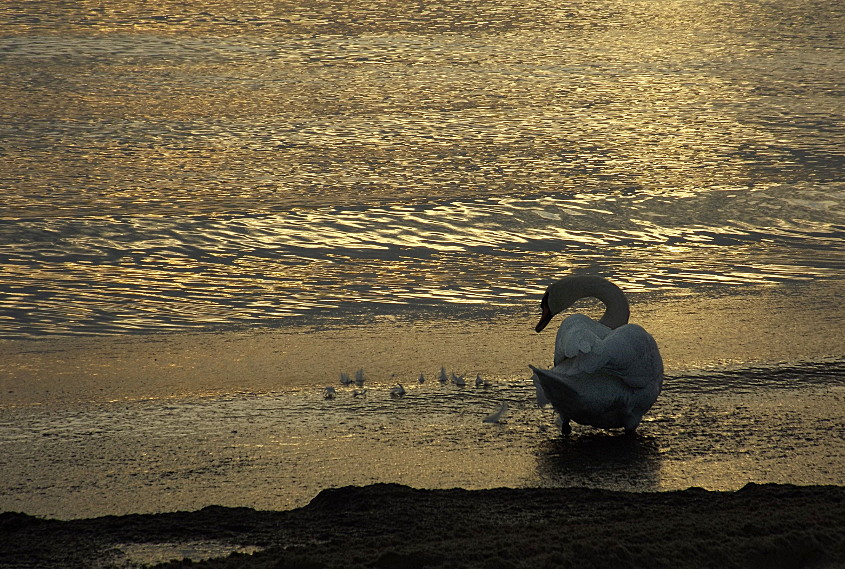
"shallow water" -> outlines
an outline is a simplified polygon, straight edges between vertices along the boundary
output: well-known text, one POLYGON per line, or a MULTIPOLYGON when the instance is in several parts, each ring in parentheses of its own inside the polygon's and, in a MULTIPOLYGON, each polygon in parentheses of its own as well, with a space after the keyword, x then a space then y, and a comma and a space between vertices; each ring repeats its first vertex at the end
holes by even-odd
POLYGON ((295 317, 327 318, 328 311, 359 319, 362 313, 430 311, 449 305, 476 316, 533 303, 550 275, 585 265, 595 271, 618 273, 617 282, 628 292, 662 292, 694 287, 767 285, 840 277, 845 224, 837 225, 837 214, 845 209, 845 192, 804 189, 800 204, 793 186, 743 192, 718 188, 687 197, 632 194, 533 198, 491 198, 420 205, 333 207, 248 216, 62 218, 24 219, 0 228, 0 238, 7 243, 5 280, 10 286, 4 298, 7 337, 32 337, 45 334, 97 334, 283 324, 295 317), (734 219, 736 208, 748 213, 742 221, 734 219))
POLYGON ((3 481, 0 491, 0 509, 64 518, 199 508, 212 504, 281 510, 304 505, 323 488, 393 481, 424 488, 472 488, 556 486, 581 486, 640 491, 671 490, 697 486, 718 490, 736 489, 747 483, 845 484, 845 426, 840 419, 845 400, 842 360, 787 367, 748 369, 668 377, 665 390, 634 436, 576 426, 572 436, 562 438, 550 409, 537 409, 530 381, 496 382, 489 387, 441 385, 431 377, 424 385, 407 383, 407 394, 400 398, 390 396, 392 384, 372 383, 364 396, 355 397, 353 388, 338 387, 335 399, 326 400, 320 387, 265 393, 247 393, 174 400, 124 401, 59 409, 28 407, 4 410, 0 427, 3 481), (501 423, 488 424, 481 421, 504 401, 510 406, 501 423))

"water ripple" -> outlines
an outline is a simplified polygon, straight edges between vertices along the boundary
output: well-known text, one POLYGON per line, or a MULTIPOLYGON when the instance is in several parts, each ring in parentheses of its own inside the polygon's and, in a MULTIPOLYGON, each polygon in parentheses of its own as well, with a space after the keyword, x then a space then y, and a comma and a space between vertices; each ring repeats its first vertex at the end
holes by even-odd
POLYGON ((409 310, 520 309, 556 274, 585 270, 609 275, 633 293, 699 287, 790 283, 841 276, 845 142, 841 117, 845 55, 839 43, 845 11, 823 2, 687 2, 680 12, 673 3, 609 1, 565 5, 529 0, 507 3, 479 0, 456 3, 367 0, 351 3, 205 1, 121 2, 119 7, 82 0, 44 8, 43 2, 7 2, 0 4, 0 188, 0 337, 27 337, 48 334, 102 334, 225 326, 276 325, 286 320, 409 310))
POLYGON ((536 275, 537 266, 558 266, 560 271, 601 266, 621 272, 628 291, 663 291, 708 284, 768 284, 838 276, 844 263, 836 248, 845 236, 841 216, 844 192, 827 192, 824 200, 795 202, 792 188, 779 186, 751 192, 728 189, 670 199, 661 195, 576 195, 533 199, 507 198, 373 207, 297 209, 287 214, 234 216, 65 218, 9 220, 0 227, 0 259, 5 267, 0 304, 6 335, 86 332, 103 333, 273 321, 345 307, 349 310, 380 307, 388 312, 405 306, 478 305, 516 308, 534 300, 547 275, 536 275), (756 214, 741 221, 733 219, 734 208, 756 214), (731 209, 709 207, 731 199, 731 209))

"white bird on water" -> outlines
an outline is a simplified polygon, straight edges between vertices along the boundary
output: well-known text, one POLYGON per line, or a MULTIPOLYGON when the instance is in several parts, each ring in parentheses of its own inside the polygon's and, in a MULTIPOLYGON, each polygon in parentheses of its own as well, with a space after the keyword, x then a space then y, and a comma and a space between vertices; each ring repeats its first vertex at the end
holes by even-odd
POLYGON ((406 391, 402 385, 403 384, 396 384, 398 385, 390 390, 390 395, 393 397, 401 397, 405 395, 406 391))
POLYGON ((356 386, 361 387, 363 387, 365 381, 363 368, 357 370, 355 376, 354 383, 355 381, 356 386))
POLYGON ((542 314, 535 330, 541 332, 556 314, 570 307, 580 298, 593 297, 604 303, 605 311, 598 323, 583 314, 574 314, 564 319, 557 333, 554 354, 554 367, 549 370, 532 367, 539 406, 550 403, 560 416, 562 434, 571 433, 570 421, 603 429, 624 428, 630 433, 635 430, 660 393, 663 379, 663 363, 656 343, 652 336, 637 324, 628 324, 630 311, 628 302, 622 290, 605 278, 585 276, 570 276, 559 280, 548 287, 541 303, 542 314))
POLYGON ((444 384, 448 383, 448 378, 444 367, 441 367, 440 373, 438 379, 441 385, 446 385, 444 384))
POLYGON ((475 385, 477 388, 480 387, 490 387, 490 382, 485 380, 481 378, 480 374, 477 374, 477 376, 475 380, 475 385))
POLYGON ((490 414, 486 416, 483 420, 484 423, 499 423, 508 409, 508 403, 502 402, 497 410, 490 414))

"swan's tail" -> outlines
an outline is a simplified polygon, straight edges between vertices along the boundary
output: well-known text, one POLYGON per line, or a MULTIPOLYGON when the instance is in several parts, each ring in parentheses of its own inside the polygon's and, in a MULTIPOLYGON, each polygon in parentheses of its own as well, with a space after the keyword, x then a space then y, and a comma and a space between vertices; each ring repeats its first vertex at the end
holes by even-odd
POLYGON ((543 395, 542 399, 546 404, 551 403, 559 412, 559 404, 564 401, 576 400, 580 398, 579 394, 564 381, 559 369, 547 370, 530 366, 529 367, 534 371, 535 385, 539 385, 538 394, 538 405, 542 406, 539 394, 542 390, 543 395))
POLYGON ((542 386, 538 376, 536 370, 533 366, 528 366, 536 372, 532 375, 532 380, 535 387, 536 393, 536 398, 537 406, 541 408, 551 403, 550 402, 542 386))

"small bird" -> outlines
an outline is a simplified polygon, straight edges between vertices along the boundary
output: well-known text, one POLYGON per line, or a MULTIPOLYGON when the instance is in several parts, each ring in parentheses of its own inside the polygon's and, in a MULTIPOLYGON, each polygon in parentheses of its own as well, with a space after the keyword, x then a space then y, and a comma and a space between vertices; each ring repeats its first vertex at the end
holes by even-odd
POLYGON ((391 389, 390 394, 393 397, 401 397, 405 395, 406 391, 402 385, 403 384, 397 384, 397 386, 391 389))
POLYGON ((421 385, 425 383, 425 378, 423 373, 419 374, 418 383, 421 385))
POLYGON ((439 381, 441 385, 446 385, 444 384, 448 383, 448 378, 444 367, 441 367, 441 368, 438 380, 439 381))
POLYGON ((463 375, 459 376, 457 376, 454 372, 451 374, 452 380, 452 381, 456 386, 461 387, 467 386, 463 375))
POLYGON ((503 402, 496 411, 486 416, 483 420, 484 423, 500 423, 504 415, 507 411, 508 407, 507 403, 503 402))
POLYGON ((332 386, 327 386, 326 388, 325 386, 323 393, 324 399, 331 400, 329 399, 334 399, 336 395, 336 391, 334 387, 332 386))
POLYGON ((354 381, 357 387, 363 387, 365 381, 363 368, 362 368, 357 371, 356 370, 355 379, 354 381))
POLYGON ((367 389, 357 390, 357 389, 353 391, 352 395, 357 398, 366 396, 367 392, 367 389))
POLYGON ((481 378, 480 374, 477 374, 477 376, 475 380, 475 386, 478 387, 490 387, 490 382, 481 378))
POLYGON ((340 381, 339 379, 340 384, 344 385, 345 386, 349 386, 352 381, 347 373, 341 371, 340 376, 340 381))

